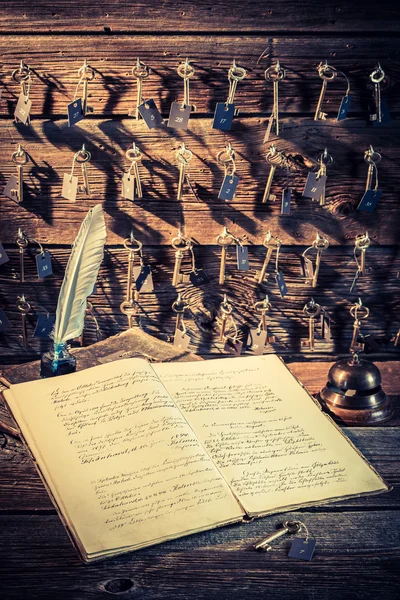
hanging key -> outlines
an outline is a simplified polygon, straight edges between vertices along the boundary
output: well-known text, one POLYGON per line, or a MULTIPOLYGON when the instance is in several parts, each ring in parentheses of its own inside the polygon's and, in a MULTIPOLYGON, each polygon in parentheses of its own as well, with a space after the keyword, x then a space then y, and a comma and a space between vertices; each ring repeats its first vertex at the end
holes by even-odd
POLYGON ((78 192, 90 195, 90 189, 86 164, 91 158, 90 152, 86 150, 85 145, 83 143, 81 150, 75 153, 73 158, 71 172, 64 174, 62 190, 61 196, 69 200, 75 201, 78 192), (83 185, 78 185, 78 177, 73 174, 74 173, 75 163, 81 164, 81 168, 83 180, 83 185))
POLYGON ((10 199, 15 200, 19 203, 23 203, 24 195, 23 168, 27 163, 29 159, 27 154, 19 143, 17 151, 12 154, 12 161, 16 164, 17 170, 17 176, 11 175, 3 191, 3 194, 10 199))
POLYGON ((182 350, 186 351, 190 342, 190 337, 186 334, 187 330, 184 321, 184 316, 185 310, 189 308, 187 304, 183 302, 180 294, 179 293, 177 299, 173 302, 172 307, 173 312, 177 315, 176 317, 176 321, 174 337, 174 346, 182 350))
POLYGON ((178 162, 179 166, 179 176, 177 196, 177 200, 181 200, 183 195, 184 184, 188 181, 188 175, 189 163, 193 155, 191 151, 186 148, 183 142, 180 147, 176 153, 176 158, 178 162))
POLYGON ((372 145, 365 151, 364 155, 364 159, 368 166, 367 178, 366 182, 365 191, 371 190, 372 186, 373 177, 377 162, 378 164, 382 157, 380 153, 374 151, 372 145))
POLYGON ((228 201, 233 199, 235 195, 237 187, 241 178, 235 175, 236 171, 235 152, 230 142, 224 149, 217 154, 217 162, 224 167, 224 178, 221 187, 219 191, 218 198, 228 201))
POLYGON ((177 71, 178 75, 184 79, 184 95, 183 102, 172 102, 168 123, 168 127, 179 129, 187 129, 191 112, 196 110, 195 105, 190 105, 189 90, 189 80, 194 76, 195 71, 192 65, 191 66, 187 57, 186 61, 178 66, 177 71))
POLYGON ((366 233, 361 235, 357 236, 355 243, 355 250, 357 250, 359 254, 359 261, 360 259, 359 268, 360 272, 362 275, 365 273, 366 253, 367 248, 370 246, 370 239, 367 231, 366 233))
POLYGON ((88 82, 94 79, 95 74, 93 69, 89 66, 85 58, 83 66, 79 69, 78 73, 80 77, 83 81, 83 88, 82 105, 83 115, 85 116, 89 113, 93 113, 93 108, 88 105, 88 82))
POLYGON ((333 163, 333 158, 328 152, 326 147, 320 157, 320 168, 317 174, 318 175, 325 178, 325 182, 323 186, 321 195, 319 200, 320 206, 324 206, 326 199, 326 188, 327 166, 333 163))
POLYGON ((134 142, 131 148, 126 151, 126 157, 132 162, 128 172, 123 174, 122 187, 122 196, 127 199, 134 201, 135 199, 135 186, 136 188, 136 195, 140 200, 143 196, 138 164, 142 158, 142 153, 134 142))
POLYGON ((317 285, 318 278, 321 262, 322 252, 329 247, 329 240, 317 232, 316 238, 312 243, 303 253, 301 257, 303 273, 307 283, 312 285, 315 289, 317 285), (306 254, 314 250, 316 251, 315 263, 314 267, 311 260, 306 254))
POLYGON ((264 193, 262 202, 265 203, 269 200, 274 201, 276 200, 276 195, 270 193, 274 176, 278 166, 282 165, 284 161, 284 152, 278 152, 275 146, 271 145, 265 157, 267 162, 270 166, 270 170, 267 182, 264 193))
POLYGON ((265 72, 265 79, 273 82, 273 93, 274 97, 273 102, 273 108, 272 113, 270 117, 267 129, 264 139, 264 143, 268 141, 273 124, 275 124, 275 130, 276 136, 279 136, 279 130, 280 132, 279 123, 279 83, 285 79, 286 75, 286 71, 280 66, 279 59, 275 66, 269 67, 265 72))
POLYGON ((139 106, 141 106, 144 101, 142 96, 143 92, 143 81, 149 77, 150 73, 149 67, 142 62, 137 57, 137 63, 132 69, 132 74, 137 80, 137 95, 136 106, 135 111, 130 111, 130 115, 134 114, 136 119, 139 120, 141 115, 140 116, 139 106))
POLYGON ((226 227, 224 227, 222 234, 219 235, 216 240, 221 247, 221 258, 219 278, 219 284, 223 285, 225 281, 226 260, 227 256, 227 250, 229 245, 233 243, 235 237, 228 231, 226 227))
POLYGON ((228 72, 229 91, 226 103, 217 103, 212 127, 215 129, 226 131, 231 129, 233 118, 239 114, 239 111, 235 108, 234 101, 236 91, 238 82, 245 78, 246 74, 246 70, 236 65, 235 59, 232 65, 228 72))
POLYGON ((266 255, 261 271, 257 274, 256 273, 257 280, 259 284, 263 283, 269 263, 272 257, 273 252, 275 251, 278 253, 282 244, 281 240, 276 237, 272 235, 270 231, 268 231, 263 241, 263 246, 268 249, 266 255))
POLYGON ((377 68, 370 74, 370 79, 374 86, 374 92, 375 112, 370 118, 373 122, 378 124, 382 123, 382 111, 381 88, 381 84, 385 77, 385 73, 378 62, 377 68))
POLYGON ((19 248, 20 275, 20 283, 25 283, 24 258, 24 254, 29 242, 28 238, 24 234, 20 227, 18 230, 18 236, 16 242, 19 248))
POLYGON ((325 113, 321 110, 327 88, 328 82, 333 80, 337 75, 337 71, 332 67, 325 61, 325 63, 321 63, 317 66, 318 76, 323 80, 320 94, 317 106, 315 113, 314 120, 325 120, 327 116, 327 113, 325 113))
MULTIPOLYGON (((120 311, 128 317, 128 327, 133 328, 133 318, 136 313, 136 307, 133 300, 133 270, 135 258, 135 253, 140 253, 142 246, 141 242, 140 242, 134 238, 133 233, 131 233, 130 238, 126 238, 124 241, 124 246, 128 253, 128 271, 126 289, 125 300, 120 304, 120 311)), ((135 295, 135 301, 137 301, 136 294, 135 295)))
POLYGON ((175 260, 173 276, 172 281, 172 285, 175 286, 182 282, 181 265, 184 255, 184 251, 190 250, 190 240, 183 237, 181 232, 179 229, 178 236, 172 239, 171 244, 175 251, 175 260))
POLYGON ((28 65, 25 65, 23 60, 21 60, 19 69, 13 70, 12 77, 15 82, 19 83, 20 87, 20 93, 14 114, 15 122, 21 122, 26 125, 30 125, 30 112, 32 103, 30 99, 29 99, 31 83, 31 71, 28 65))
POLYGON ((301 529, 301 523, 297 521, 285 521, 282 526, 274 533, 270 535, 254 545, 254 549, 258 551, 263 551, 267 552, 272 550, 271 542, 279 538, 288 533, 290 534, 294 534, 298 533, 301 529))
POLYGON ((306 346, 313 352, 315 348, 314 342, 315 338, 315 320, 319 315, 321 311, 320 305, 315 302, 313 298, 304 306, 303 310, 304 314, 309 318, 309 337, 307 341, 302 344, 306 346))
POLYGON ((224 294, 224 299, 220 306, 221 312, 222 312, 220 330, 219 340, 224 342, 227 321, 228 317, 232 314, 233 309, 232 304, 227 301, 227 296, 228 295, 224 294))
POLYGON ((21 318, 22 334, 23 345, 25 349, 28 347, 27 341, 26 318, 27 314, 31 311, 31 306, 26 299, 24 295, 20 296, 22 297, 18 297, 17 308, 21 314, 21 318))
POLYGON ((360 342, 361 324, 362 320, 368 318, 370 312, 368 308, 362 304, 360 297, 357 302, 351 307, 350 312, 351 316, 354 318, 353 331, 352 339, 350 347, 350 352, 353 354, 357 354, 364 350, 364 344, 360 342))
POLYGON ((371 146, 364 154, 364 159, 368 166, 366 185, 365 191, 357 208, 357 210, 372 213, 375 209, 382 193, 378 188, 378 169, 377 165, 382 158, 380 153, 374 151, 373 147, 371 146), (373 184, 374 174, 375 176, 375 187, 373 184))
POLYGON ((262 355, 266 344, 275 342, 275 336, 268 336, 266 321, 266 313, 270 310, 271 306, 267 294, 265 299, 254 304, 254 308, 256 312, 260 313, 261 317, 257 329, 250 329, 247 342, 248 347, 254 355, 262 355))

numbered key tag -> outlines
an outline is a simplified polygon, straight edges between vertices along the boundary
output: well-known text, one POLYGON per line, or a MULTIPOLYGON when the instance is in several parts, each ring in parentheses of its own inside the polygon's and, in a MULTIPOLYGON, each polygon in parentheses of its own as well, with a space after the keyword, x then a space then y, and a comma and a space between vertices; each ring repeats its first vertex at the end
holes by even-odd
POLYGON ((172 103, 169 117, 168 122, 168 127, 176 129, 187 129, 192 106, 184 106, 179 102, 172 103))
POLYGON ((236 248, 237 248, 237 266, 238 270, 244 271, 248 271, 249 269, 248 252, 248 247, 246 246, 242 246, 238 244, 236 248))
POLYGON ((203 269, 197 269, 199 270, 191 271, 189 274, 189 280, 192 285, 197 286, 203 285, 209 283, 209 279, 206 273, 203 269))
POLYGON ((305 187, 303 192, 303 196, 314 199, 319 199, 324 192, 327 178, 327 176, 321 176, 317 178, 317 174, 311 171, 308 175, 305 187))
POLYGON ((122 197, 123 197, 129 200, 134 201, 134 190, 135 180, 133 176, 133 175, 128 172, 124 174, 122 180, 122 197))
POLYGON ((219 192, 218 198, 225 200, 232 200, 235 194, 237 186, 239 183, 240 179, 238 176, 230 175, 225 175, 222 185, 219 192))
POLYGON ((148 293, 153 292, 154 288, 151 270, 151 266, 147 265, 133 268, 133 275, 135 282, 137 292, 138 291, 148 293))
POLYGON ((386 99, 382 99, 381 102, 381 119, 380 123, 376 118, 373 122, 373 126, 380 126, 391 122, 391 117, 386 99))
POLYGON ((82 99, 79 98, 68 104, 68 126, 70 127, 74 125, 84 118, 82 103, 82 99))
POLYGON ((3 191, 3 195, 13 200, 18 199, 18 181, 16 177, 17 176, 11 175, 3 191))
POLYGON ((36 260, 36 264, 38 276, 39 279, 44 278, 53 274, 52 267, 51 259, 51 255, 48 250, 44 250, 44 251, 36 255, 35 260, 36 260))
POLYGON ((16 118, 24 124, 27 125, 30 113, 32 103, 30 99, 22 93, 20 95, 15 109, 14 116, 16 118))
POLYGON ((151 129, 161 126, 164 122, 163 118, 155 104, 154 99, 149 99, 151 100, 147 100, 137 107, 140 114, 145 122, 148 128, 151 129))
POLYGON ((308 539, 294 538, 290 549, 287 557, 304 560, 311 561, 315 550, 316 544, 316 539, 308 539))
POLYGON ((55 320, 55 316, 49 315, 39 315, 33 334, 33 337, 37 337, 43 339, 48 338, 53 328, 55 320))
POLYGON ((247 346, 251 353, 255 355, 262 355, 267 341, 267 331, 255 329, 250 329, 247 341, 247 346))
POLYGON ((215 111, 213 123, 212 127, 215 129, 226 131, 231 129, 234 116, 235 112, 235 108, 234 104, 217 103, 215 111))
POLYGON ((365 347, 365 351, 367 352, 380 353, 382 350, 374 337, 370 334, 363 334, 359 336, 359 340, 365 347))
POLYGON ((378 190, 374 190, 370 189, 365 192, 358 206, 357 205, 357 210, 372 213, 375 209, 379 200, 381 199, 382 192, 378 190))
POLYGON ((1 242, 0 243, 0 265, 7 263, 9 260, 9 258, 1 242))
POLYGON ((228 337, 225 339, 224 350, 225 351, 235 356, 240 356, 243 346, 243 342, 228 337))
POLYGON ((302 272, 303 272, 303 276, 308 279, 312 279, 314 274, 314 269, 312 261, 307 257, 306 256, 302 256, 300 257, 302 272))
POLYGON ((78 177, 74 176, 71 177, 71 175, 67 173, 64 174, 62 191, 61 196, 69 200, 75 201, 76 199, 78 187, 78 177))
POLYGON ((173 345, 178 348, 184 351, 186 351, 188 348, 190 341, 190 337, 185 333, 178 329, 175 333, 173 345))
POLYGON ((291 211, 291 188, 285 188, 283 191, 282 195, 281 212, 282 215, 290 215, 291 211))
POLYGON ((352 96, 348 95, 347 95, 342 98, 342 99, 340 107, 338 113, 337 117, 337 121, 341 121, 346 119, 348 111, 350 107, 352 99, 352 96))
POLYGON ((287 286, 284 277, 283 273, 280 271, 276 273, 275 277, 278 287, 280 295, 282 298, 286 296, 288 292, 287 286))
POLYGON ((11 328, 12 326, 8 318, 2 309, 0 307, 0 332, 11 328))

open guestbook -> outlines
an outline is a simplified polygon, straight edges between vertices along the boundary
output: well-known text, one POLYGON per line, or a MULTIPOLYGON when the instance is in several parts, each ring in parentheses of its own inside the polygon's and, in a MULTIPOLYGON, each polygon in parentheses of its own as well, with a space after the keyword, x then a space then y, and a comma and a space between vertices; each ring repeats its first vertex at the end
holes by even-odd
POLYGON ((152 364, 137 358, 119 360, 60 377, 12 385, 5 397, 59 513, 83 559, 91 561, 242 520, 246 515, 255 517, 353 496, 388 491, 387 485, 305 390, 276 355, 222 359, 198 362, 152 364))

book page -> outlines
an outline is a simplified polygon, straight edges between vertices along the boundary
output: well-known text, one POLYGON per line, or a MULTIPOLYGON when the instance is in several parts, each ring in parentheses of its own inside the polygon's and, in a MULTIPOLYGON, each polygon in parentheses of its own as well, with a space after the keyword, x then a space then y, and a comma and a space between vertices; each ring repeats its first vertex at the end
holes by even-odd
POLYGON ((152 365, 168 390, 247 512, 252 515, 267 513, 283 508, 315 503, 325 500, 388 489, 383 482, 315 403, 276 355, 213 360, 196 363, 152 365))
POLYGON ((15 385, 5 393, 7 401, 38 464, 66 520, 88 555, 125 547, 138 547, 240 519, 243 513, 232 493, 148 363, 140 359, 128 359, 88 369, 74 374, 15 385))

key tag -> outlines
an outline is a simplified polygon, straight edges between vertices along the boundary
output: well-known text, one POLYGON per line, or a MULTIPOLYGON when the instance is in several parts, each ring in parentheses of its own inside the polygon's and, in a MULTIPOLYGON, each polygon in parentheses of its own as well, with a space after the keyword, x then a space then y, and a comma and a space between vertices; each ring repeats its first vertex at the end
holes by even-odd
POLYGON ((19 249, 20 273, 20 283, 25 283, 25 275, 24 260, 25 250, 29 244, 29 240, 25 235, 21 228, 18 228, 18 234, 16 239, 16 243, 19 249))
POLYGON ((48 339, 53 328, 55 321, 55 315, 50 315, 48 311, 44 314, 39 314, 37 320, 35 328, 32 337, 36 337, 42 339, 48 339))
POLYGON ((175 329, 173 345, 178 348, 186 352, 190 343, 190 338, 187 334, 187 330, 186 326, 184 322, 184 314, 185 310, 189 308, 188 304, 184 303, 181 298, 179 293, 177 299, 173 302, 172 307, 173 312, 177 315, 175 329))
POLYGON ((93 113, 93 108, 87 105, 88 95, 88 82, 94 79, 95 75, 94 69, 88 65, 87 60, 85 58, 83 66, 79 68, 78 73, 79 79, 75 89, 74 98, 72 102, 68 104, 67 111, 68 109, 68 126, 71 127, 80 121, 89 113, 93 113), (78 90, 81 84, 83 87, 82 97, 77 98, 78 90))
POLYGON ((270 170, 263 197, 262 202, 265 203, 269 200, 274 202, 277 198, 276 194, 270 194, 274 176, 277 168, 282 166, 285 162, 285 155, 283 151, 278 151, 275 145, 272 143, 267 152, 265 157, 266 161, 270 166, 270 170))
POLYGON ((177 71, 178 75, 184 79, 184 95, 183 102, 173 102, 171 106, 168 122, 168 127, 176 129, 181 129, 186 130, 188 127, 188 122, 192 111, 196 111, 196 106, 190 104, 189 93, 189 80, 194 76, 195 71, 192 65, 191 66, 187 57, 186 61, 178 66, 177 71))
POLYGON ((315 320, 320 314, 321 310, 321 306, 312 299, 305 305, 303 309, 303 313, 308 317, 309 321, 309 335, 308 340, 302 340, 302 346, 307 347, 310 351, 314 351, 315 347, 314 341, 315 337, 315 320))
POLYGON ((270 310, 271 306, 267 294, 263 301, 259 301, 254 304, 254 310, 262 315, 257 328, 255 329, 250 329, 247 341, 247 347, 253 355, 262 355, 264 351, 266 344, 275 342, 275 336, 268 336, 266 321, 266 313, 270 310))
POLYGON ((275 132, 276 136, 279 136, 279 83, 286 78, 286 70, 281 67, 278 59, 276 66, 272 66, 267 69, 264 74, 266 80, 273 83, 273 93, 274 97, 273 102, 273 107, 271 115, 269 119, 267 128, 263 142, 264 143, 268 142, 274 123, 275 125, 275 132))
POLYGON ((353 292, 357 284, 359 277, 365 273, 365 269, 366 251, 370 244, 370 239, 367 231, 365 234, 361 234, 356 237, 354 251, 354 259, 357 266, 357 270, 351 286, 350 288, 350 292, 353 292))
POLYGON ((0 332, 3 332, 11 328, 12 326, 10 321, 5 313, 1 307, 0 308, 0 332))
POLYGON ((307 526, 303 522, 299 521, 300 527, 300 532, 303 528, 306 534, 305 538, 301 538, 295 537, 292 542, 291 547, 287 557, 302 560, 311 561, 313 557, 315 551, 316 545, 316 540, 310 537, 309 532, 307 526))
POLYGON ((237 83, 245 78, 247 73, 245 69, 236 65, 235 59, 232 65, 228 72, 229 90, 227 100, 225 103, 217 103, 216 106, 212 128, 220 130, 226 131, 231 130, 233 118, 239 114, 239 111, 235 108, 234 101, 237 85, 237 83))
POLYGON ((124 246, 128 249, 127 242, 132 244, 136 243, 137 245, 136 251, 139 257, 140 266, 134 267, 132 271, 135 284, 135 301, 139 302, 139 293, 150 293, 154 291, 154 287, 151 269, 150 265, 146 265, 143 258, 142 243, 135 239, 131 231, 131 237, 126 239, 124 242, 124 246))
POLYGON ((27 164, 29 159, 28 155, 19 143, 16 153, 15 151, 11 157, 17 169, 17 175, 11 175, 3 191, 3 194, 10 199, 14 200, 18 203, 22 203, 24 198, 23 167, 27 164))
POLYGON ((190 184, 188 175, 189 167, 189 163, 193 155, 183 142, 176 152, 176 157, 179 167, 179 177, 177 195, 177 200, 182 200, 184 189, 185 182, 188 185, 189 189, 194 190, 190 184))
POLYGON ((25 65, 23 60, 21 60, 19 69, 13 70, 12 76, 13 80, 20 85, 21 88, 18 100, 14 113, 14 118, 16 123, 22 122, 25 125, 30 125, 30 112, 32 103, 29 97, 31 85, 31 71, 28 65, 25 65))
POLYGON ((9 258, 5 249, 3 246, 3 245, 0 241, 0 266, 8 262, 9 260, 9 258))
POLYGON ((90 161, 91 157, 90 152, 86 150, 84 143, 82 149, 75 153, 73 158, 71 172, 64 174, 62 191, 61 196, 69 200, 75 201, 78 192, 86 195, 90 195, 90 189, 86 163, 90 161), (83 185, 78 185, 78 177, 73 175, 74 171, 75 163, 81 164, 82 175, 83 179, 83 185))
POLYGON ((142 158, 142 153, 134 142, 131 148, 128 149, 125 154, 128 159, 132 161, 128 172, 124 173, 122 180, 122 197, 132 201, 135 201, 135 190, 138 199, 142 199, 143 197, 142 189, 138 164, 142 158))
POLYGON ((51 255, 49 251, 44 249, 41 243, 37 241, 32 239, 31 242, 36 243, 39 247, 39 252, 36 254, 35 259, 38 276, 38 279, 42 279, 49 276, 53 274, 51 258, 51 255))
POLYGON ((385 73, 382 68, 378 62, 376 69, 369 75, 370 79, 374 86, 374 93, 375 113, 370 115, 370 120, 373 126, 380 126, 391 122, 391 118, 387 104, 386 100, 381 98, 381 85, 385 79, 385 73))
POLYGON ((22 336, 23 344, 24 348, 27 349, 28 345, 27 339, 26 320, 27 315, 31 312, 31 306, 24 294, 18 297, 17 308, 21 315, 22 336))
POLYGON ((310 285, 315 288, 317 284, 321 261, 323 251, 329 247, 329 240, 318 232, 317 233, 316 238, 309 247, 305 250, 301 256, 301 263, 303 275, 306 279, 306 284, 310 285), (315 266, 307 254, 313 251, 316 251, 315 266))
POLYGON ((303 197, 310 198, 314 200, 319 200, 320 206, 325 205, 325 192, 327 177, 327 165, 332 164, 333 162, 333 158, 328 152, 326 148, 325 148, 319 159, 319 168, 317 172, 309 172, 303 193, 303 197))
POLYGON ((337 121, 341 121, 345 119, 349 110, 352 98, 350 94, 350 81, 344 72, 337 70, 334 66, 329 65, 326 60, 323 64, 321 61, 317 67, 317 71, 319 76, 323 82, 317 106, 314 117, 314 121, 322 120, 326 120, 328 115, 321 110, 325 95, 327 90, 328 82, 332 81, 340 75, 346 80, 347 88, 345 95, 342 99, 337 116, 337 121))
POLYGON ((235 153, 230 143, 229 142, 225 149, 219 152, 217 156, 217 162, 224 167, 224 179, 217 198, 228 201, 233 199, 235 195, 237 186, 239 184, 240 178, 235 175, 236 170, 235 157, 235 153))
POLYGON ((321 311, 320 315, 321 323, 321 332, 322 336, 325 341, 331 341, 332 339, 331 328, 333 321, 329 312, 326 308, 322 308, 321 311))
POLYGON ((157 107, 153 99, 144 99, 142 93, 143 85, 143 81, 149 77, 151 69, 137 58, 137 63, 132 69, 132 74, 137 80, 137 98, 135 111, 130 111, 130 116, 134 115, 137 120, 142 117, 147 126, 150 130, 154 128, 159 127, 164 124, 164 120, 157 107))
POLYGON ((189 241, 188 248, 191 254, 192 263, 192 267, 190 273, 189 271, 188 278, 190 283, 195 286, 200 286, 209 283, 209 279, 206 273, 203 269, 197 269, 195 261, 195 256, 193 246, 193 242, 190 238, 189 241))
POLYGON ((287 295, 288 291, 283 272, 279 270, 279 256, 281 244, 276 246, 275 269, 275 278, 281 298, 283 298, 287 295))
POLYGON ((368 166, 366 186, 364 194, 357 208, 360 211, 372 213, 375 209, 379 200, 380 200, 382 193, 378 188, 378 172, 377 163, 379 163, 381 159, 381 153, 375 152, 372 146, 364 153, 364 159, 368 166), (375 174, 375 185, 373 188, 372 185, 374 176, 375 174))

